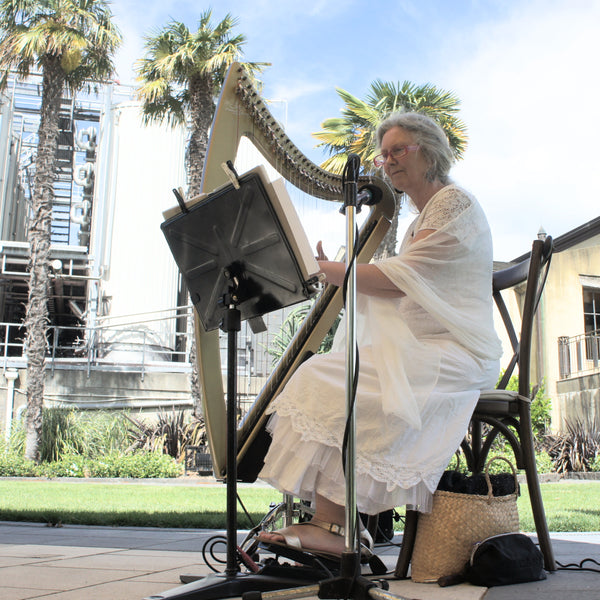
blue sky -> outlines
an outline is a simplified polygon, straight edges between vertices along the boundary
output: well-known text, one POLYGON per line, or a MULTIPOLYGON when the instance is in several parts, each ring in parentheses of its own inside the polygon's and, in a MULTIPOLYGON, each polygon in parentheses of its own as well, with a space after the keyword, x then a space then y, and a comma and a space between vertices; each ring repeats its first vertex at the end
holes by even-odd
MULTIPOLYGON (((212 6, 215 24, 228 12, 240 19, 236 30, 247 37, 244 59, 273 63, 262 75, 265 98, 287 101, 287 132, 295 143, 317 163, 325 158, 311 136, 325 118, 338 116, 343 105, 334 88, 340 87, 363 99, 375 79, 398 82, 430 83, 456 93, 461 100, 461 117, 469 129, 469 146, 464 158, 451 172, 455 181, 476 194, 488 216, 494 238, 495 259, 507 261, 527 251, 540 226, 556 237, 600 215, 599 141, 600 135, 597 104, 600 97, 600 0, 302 0, 220 0, 212 4, 185 0, 115 0, 111 8, 124 35, 124 44, 117 58, 120 82, 131 83, 133 61, 143 54, 143 35, 175 18, 195 28, 200 13, 212 6)), ((306 218, 305 227, 311 241, 332 236, 330 253, 337 242, 330 222, 306 218)), ((344 223, 336 223, 334 227, 344 233, 344 223)))

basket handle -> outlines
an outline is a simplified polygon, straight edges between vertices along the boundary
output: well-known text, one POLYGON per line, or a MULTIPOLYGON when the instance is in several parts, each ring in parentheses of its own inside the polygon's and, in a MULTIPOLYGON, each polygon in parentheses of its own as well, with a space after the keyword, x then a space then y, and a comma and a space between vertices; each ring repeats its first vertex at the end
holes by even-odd
POLYGON ((488 488, 488 499, 493 499, 493 490, 489 474, 489 468, 492 463, 497 460, 501 460, 506 462, 510 467, 512 471, 515 482, 515 493, 518 494, 519 488, 517 472, 516 468, 510 460, 503 456, 498 455, 491 458, 487 461, 485 469, 485 478, 488 488))

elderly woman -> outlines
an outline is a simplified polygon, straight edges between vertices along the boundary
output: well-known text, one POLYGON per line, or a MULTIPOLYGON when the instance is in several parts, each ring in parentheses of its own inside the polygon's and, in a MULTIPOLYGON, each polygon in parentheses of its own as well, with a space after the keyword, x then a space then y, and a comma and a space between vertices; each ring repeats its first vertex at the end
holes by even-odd
MULTIPOLYGON (((382 167, 396 190, 406 193, 419 213, 407 231, 397 256, 373 263, 357 265, 357 331, 360 365, 356 404, 356 481, 358 510, 371 515, 405 504, 425 513, 431 510, 432 496, 443 472, 462 439, 481 390, 493 387, 498 376, 501 345, 494 331, 492 309, 492 245, 489 225, 475 197, 451 182, 448 176, 453 156, 443 130, 431 119, 418 113, 397 113, 384 120, 376 132, 380 153, 375 159, 375 166, 382 167)), ((315 355, 298 369, 270 408, 273 413, 268 425, 273 439, 259 477, 285 492, 314 503, 315 515, 312 521, 258 536, 261 542, 301 549, 324 556, 339 556, 345 548, 343 535, 345 491, 341 451, 345 424, 345 352, 315 355)), ((319 265, 328 283, 339 286, 343 281, 345 264, 326 260, 319 242, 319 265)))

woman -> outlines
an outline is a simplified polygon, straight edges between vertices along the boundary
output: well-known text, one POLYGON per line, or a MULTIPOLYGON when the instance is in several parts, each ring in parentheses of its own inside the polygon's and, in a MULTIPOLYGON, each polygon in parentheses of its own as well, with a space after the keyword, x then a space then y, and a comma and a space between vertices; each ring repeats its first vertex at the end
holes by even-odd
MULTIPOLYGON (((444 132, 431 118, 415 113, 395 113, 383 122, 376 132, 381 154, 375 159, 397 190, 406 193, 419 213, 407 232, 397 256, 371 264, 357 265, 357 333, 360 368, 356 405, 356 481, 358 510, 371 515, 405 504, 424 512, 430 511, 432 496, 443 472, 462 439, 481 390, 494 387, 498 374, 501 345, 494 331, 492 311, 492 241, 486 218, 474 197, 451 182, 448 176, 453 156, 444 132)), ((345 352, 316 355, 302 365, 270 407, 273 415, 268 425, 273 437, 260 477, 284 492, 314 502, 315 515, 312 521, 258 536, 262 542, 299 548, 325 556, 340 555, 344 548, 343 534, 345 494, 341 449, 345 420, 345 352)), ((345 264, 328 261, 318 243, 319 266, 328 283, 342 286, 345 264)))

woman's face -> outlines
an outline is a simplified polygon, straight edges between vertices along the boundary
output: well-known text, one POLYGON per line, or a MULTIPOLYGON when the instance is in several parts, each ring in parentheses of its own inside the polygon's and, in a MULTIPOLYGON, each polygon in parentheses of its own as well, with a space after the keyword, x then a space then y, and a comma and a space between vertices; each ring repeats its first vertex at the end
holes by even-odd
POLYGON ((406 193, 412 197, 411 191, 415 191, 426 182, 426 174, 429 167, 420 150, 409 151, 403 156, 396 158, 391 152, 405 146, 416 146, 414 135, 400 127, 393 127, 384 134, 381 144, 381 153, 388 157, 383 167, 385 172, 392 182, 395 189, 406 193))

